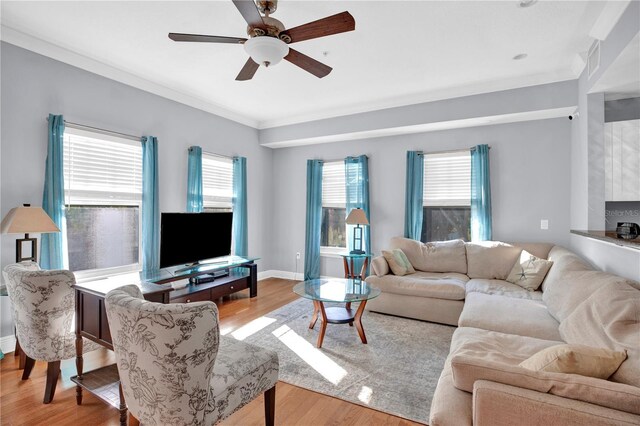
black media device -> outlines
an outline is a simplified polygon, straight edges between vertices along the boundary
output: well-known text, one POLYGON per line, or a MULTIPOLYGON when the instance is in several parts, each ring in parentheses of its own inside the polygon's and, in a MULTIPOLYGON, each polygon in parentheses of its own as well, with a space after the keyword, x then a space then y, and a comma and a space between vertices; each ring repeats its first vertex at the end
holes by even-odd
POLYGON ((631 222, 618 222, 617 224, 616 233, 618 238, 625 239, 629 240, 637 238, 640 233, 640 227, 638 224, 631 222))
MULTIPOLYGON (((165 268, 171 266, 215 263, 214 258, 231 255, 232 213, 228 212, 211 213, 204 212, 202 213, 162 213, 161 220, 160 267, 165 268)), ((202 283, 212 281, 219 276, 228 275, 228 271, 223 270, 189 279, 193 283, 202 283)))

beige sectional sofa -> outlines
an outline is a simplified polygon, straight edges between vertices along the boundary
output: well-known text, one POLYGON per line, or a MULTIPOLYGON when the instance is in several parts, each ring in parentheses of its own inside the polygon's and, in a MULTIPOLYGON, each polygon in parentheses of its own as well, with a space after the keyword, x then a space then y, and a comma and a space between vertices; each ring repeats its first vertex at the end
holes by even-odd
POLYGON ((576 255, 562 247, 548 244, 510 244, 494 242, 475 244, 458 241, 425 244, 402 238, 393 238, 390 245, 403 251, 416 270, 414 274, 394 276, 383 256, 372 261, 373 274, 366 281, 382 289, 381 296, 368 302, 368 310, 458 326, 431 405, 430 425, 529 425, 640 424, 640 288, 638 284, 615 275, 595 270, 576 255), (517 365, 541 350, 566 343, 627 351, 627 358, 609 380, 569 374, 527 370, 517 365), (554 262, 538 291, 528 291, 505 280, 523 250, 554 262))

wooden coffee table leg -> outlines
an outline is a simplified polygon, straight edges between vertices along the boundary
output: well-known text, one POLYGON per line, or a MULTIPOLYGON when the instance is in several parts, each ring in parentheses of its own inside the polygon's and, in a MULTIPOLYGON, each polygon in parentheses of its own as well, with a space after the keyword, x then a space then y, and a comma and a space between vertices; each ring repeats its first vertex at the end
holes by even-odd
POLYGON ((319 301, 317 301, 319 310, 321 314, 322 317, 321 322, 321 327, 318 338, 317 343, 317 348, 321 348, 323 341, 327 325, 327 318, 323 302, 319 301))
POLYGON ((366 300, 363 300, 360 304, 355 315, 354 320, 356 328, 363 344, 366 344, 367 342, 364 330, 361 322, 361 318, 366 304, 366 300))
MULTIPOLYGON (((347 310, 351 310, 351 302, 346 302, 345 307, 347 310)), ((349 321, 349 326, 353 326, 353 321, 351 321, 350 323, 349 321)))
POLYGON ((318 306, 319 301, 314 300, 313 302, 314 306, 314 312, 310 322, 309 329, 313 329, 316 323, 318 316, 319 310, 320 310, 318 306))

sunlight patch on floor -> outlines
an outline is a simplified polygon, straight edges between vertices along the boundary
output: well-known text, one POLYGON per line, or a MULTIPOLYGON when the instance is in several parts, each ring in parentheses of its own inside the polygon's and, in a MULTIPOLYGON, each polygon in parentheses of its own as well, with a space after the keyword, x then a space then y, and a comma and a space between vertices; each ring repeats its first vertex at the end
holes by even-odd
POLYGON ((362 402, 368 405, 370 401, 372 396, 373 391, 370 387, 366 386, 362 386, 361 390, 358 396, 358 399, 362 402))
POLYGON ((231 336, 238 340, 242 341, 243 340, 266 327, 275 322, 276 322, 276 318, 271 318, 263 316, 249 322, 231 333, 231 336))
POLYGON ((331 383, 337 386, 343 378, 347 376, 348 372, 310 343, 287 326, 284 325, 273 331, 273 334, 283 343, 311 367, 315 370, 331 383))

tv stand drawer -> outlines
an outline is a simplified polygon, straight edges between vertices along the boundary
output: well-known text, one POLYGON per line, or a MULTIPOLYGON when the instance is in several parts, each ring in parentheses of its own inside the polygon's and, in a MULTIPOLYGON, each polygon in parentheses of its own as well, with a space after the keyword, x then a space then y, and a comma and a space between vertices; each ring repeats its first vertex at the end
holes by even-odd
POLYGON ((210 301, 211 299, 209 290, 205 290, 200 292, 195 292, 191 294, 173 299, 170 299, 171 303, 189 303, 201 301, 210 301))
POLYGON ((211 296, 211 301, 233 293, 248 288, 247 281, 246 279, 242 280, 238 280, 233 282, 223 284, 210 288, 211 296))

